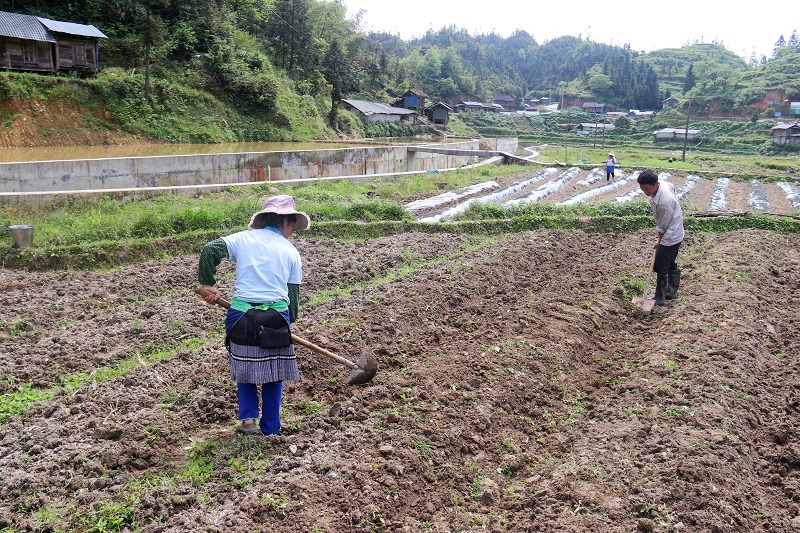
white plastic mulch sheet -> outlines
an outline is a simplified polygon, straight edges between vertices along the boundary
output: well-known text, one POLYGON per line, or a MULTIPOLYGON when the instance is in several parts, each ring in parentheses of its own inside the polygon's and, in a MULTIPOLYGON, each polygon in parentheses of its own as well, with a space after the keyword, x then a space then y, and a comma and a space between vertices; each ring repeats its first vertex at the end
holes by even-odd
POLYGON ((466 210, 473 202, 484 203, 490 203, 495 202, 504 197, 517 192, 531 185, 548 177, 557 171, 555 168, 548 168, 538 172, 530 177, 494 192, 485 196, 471 198, 451 208, 445 210, 420 217, 417 221, 424 222, 438 222, 444 219, 449 218, 466 210))
POLYGON ((539 201, 547 197, 561 189, 565 184, 571 180, 581 172, 580 168, 574 167, 569 169, 556 178, 541 186, 531 192, 512 200, 507 201, 504 205, 511 206, 527 203, 531 203, 539 201))
MULTIPOLYGON (((604 167, 599 167, 593 169, 586 178, 577 182, 578 185, 589 186, 594 184, 604 177, 605 177, 606 173, 604 167)), ((615 172, 619 177, 625 174, 621 173, 618 167, 615 172)))
POLYGON ((454 191, 450 191, 433 197, 417 200, 404 205, 405 208, 412 212, 434 208, 440 205, 446 204, 458 199, 478 193, 482 191, 499 187, 498 183, 494 181, 488 181, 459 189, 454 191))
MULTIPOLYGON (((636 199, 644 192, 639 188, 638 183, 636 188, 629 191, 624 194, 613 199, 612 201, 618 203, 625 203, 636 199)), ((659 181, 668 181, 672 174, 666 173, 660 173, 658 176, 659 181)))
POLYGON ((584 201, 592 197, 606 193, 628 185, 631 181, 635 181, 640 172, 636 171, 624 177, 609 182, 602 186, 587 190, 559 203, 558 205, 573 205, 584 201))
POLYGON ((767 198, 767 192, 763 185, 758 180, 754 179, 750 181, 751 187, 749 202, 754 211, 761 212, 772 212, 772 208, 767 198))
POLYGON ((727 203, 727 193, 730 183, 730 178, 719 178, 716 185, 709 203, 709 210, 725 210, 727 203))
POLYGON ((700 177, 696 175, 689 175, 684 183, 676 192, 676 196, 679 202, 682 202, 689 194, 700 180, 700 177))
POLYGON ((777 185, 783 190, 786 195, 787 200, 789 201, 792 208, 800 210, 800 192, 790 184, 786 182, 779 182, 777 185))

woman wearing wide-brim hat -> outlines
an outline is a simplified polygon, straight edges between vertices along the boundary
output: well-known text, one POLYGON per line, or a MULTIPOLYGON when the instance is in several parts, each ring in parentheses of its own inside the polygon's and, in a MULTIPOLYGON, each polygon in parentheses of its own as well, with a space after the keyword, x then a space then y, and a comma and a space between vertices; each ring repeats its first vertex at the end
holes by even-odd
POLYGON ((299 286, 302 281, 302 267, 300 255, 289 239, 293 231, 310 228, 310 220, 307 214, 296 210, 294 199, 286 194, 266 198, 262 209, 253 215, 247 230, 213 240, 205 245, 200 255, 198 270, 198 283, 211 294, 204 299, 212 305, 220 296, 220 292, 214 287, 216 270, 221 261, 226 258, 236 263, 236 276, 232 301, 225 320, 226 338, 225 343, 230 355, 231 376, 237 385, 239 409, 237 431, 244 434, 277 434, 281 426, 279 413, 282 397, 283 381, 299 381, 299 371, 289 328, 291 323, 298 317, 299 286), (262 401, 259 411, 259 385, 261 389, 262 401))
POLYGON ((617 162, 613 151, 609 151, 606 163, 606 167, 607 181, 615 177, 615 166, 617 162))

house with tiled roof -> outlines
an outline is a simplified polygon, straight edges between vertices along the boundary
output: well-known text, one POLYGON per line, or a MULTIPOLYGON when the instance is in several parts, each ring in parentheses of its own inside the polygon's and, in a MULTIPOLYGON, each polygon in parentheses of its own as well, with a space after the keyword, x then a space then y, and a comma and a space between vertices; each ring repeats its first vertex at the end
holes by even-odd
POLYGON ((586 102, 582 105, 582 109, 587 113, 604 114, 606 105, 601 103, 593 102, 586 102))
POLYGON ((399 99, 393 102, 393 106, 407 109, 411 109, 420 114, 424 111, 426 99, 429 96, 421 89, 410 89, 403 94, 399 99))
POLYGON ((780 123, 771 128, 773 144, 780 146, 788 144, 800 144, 800 125, 796 123, 780 123))
POLYGON ((413 110, 391 106, 387 104, 349 99, 346 99, 341 101, 344 108, 357 114, 366 122, 391 121, 402 121, 409 124, 416 124, 416 112, 413 110))
POLYGON ((0 69, 10 71, 33 72, 51 74, 61 73, 76 76, 94 75, 98 69, 100 40, 108 37, 94 26, 53 20, 22 14, 0 11, 0 69))

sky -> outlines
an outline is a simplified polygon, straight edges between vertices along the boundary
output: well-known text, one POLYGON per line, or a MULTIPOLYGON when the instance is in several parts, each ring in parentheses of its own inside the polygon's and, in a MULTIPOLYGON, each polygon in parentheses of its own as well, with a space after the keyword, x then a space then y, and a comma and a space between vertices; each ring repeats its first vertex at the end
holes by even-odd
POLYGON ((767 4, 728 2, 674 0, 661 3, 624 0, 607 0, 603 1, 571 0, 544 4, 521 0, 497 0, 476 2, 448 0, 344 0, 349 18, 363 8, 364 12, 362 21, 364 29, 398 34, 405 39, 422 36, 430 29, 436 30, 453 24, 458 29, 466 29, 472 35, 494 32, 506 38, 517 30, 526 30, 539 44, 564 35, 580 36, 599 43, 618 45, 630 44, 632 49, 646 52, 662 48, 677 48, 696 42, 723 44, 730 51, 749 61, 754 49, 759 60, 763 54, 769 58, 781 33, 787 41, 798 25, 797 20, 783 15, 792 12, 784 9, 770 9, 767 4))

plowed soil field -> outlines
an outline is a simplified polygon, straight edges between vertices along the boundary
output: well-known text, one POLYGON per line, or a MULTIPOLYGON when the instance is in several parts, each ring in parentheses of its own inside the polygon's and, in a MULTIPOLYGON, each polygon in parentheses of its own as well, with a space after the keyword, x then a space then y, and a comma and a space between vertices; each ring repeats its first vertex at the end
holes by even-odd
MULTIPOLYGON (((191 256, 131 265, 113 271, 33 273, 0 269, 0 359, 3 399, 17 398, 22 384, 47 395, 4 416, 0 428, 0 527, 10 531, 284 531, 288 532, 397 531, 790 531, 800 528, 800 362, 800 236, 752 231, 688 235, 678 258, 684 273, 678 299, 646 316, 628 302, 645 275, 654 235, 649 231, 626 234, 540 231, 490 237, 409 234, 356 242, 304 237, 294 239, 304 261, 305 280, 295 333, 353 360, 364 347, 378 358, 378 374, 367 386, 347 386, 348 369, 306 349, 298 348, 302 381, 286 383, 280 436, 246 437, 235 434, 236 399, 221 334, 223 310, 203 303, 194 293, 197 259, 191 256)), ((232 268, 225 263, 219 277, 223 294, 232 292, 232 268)))

